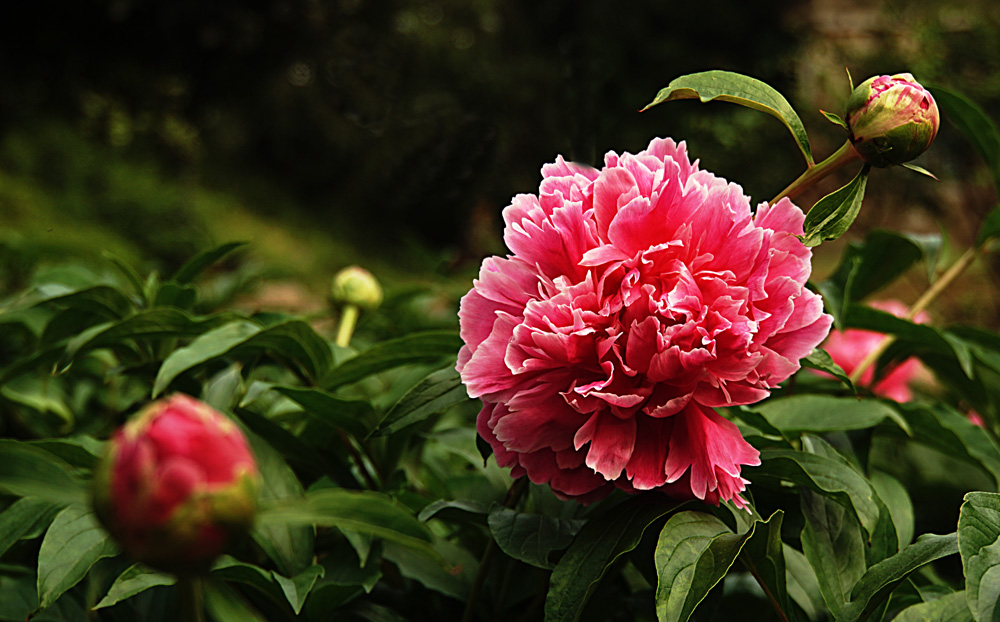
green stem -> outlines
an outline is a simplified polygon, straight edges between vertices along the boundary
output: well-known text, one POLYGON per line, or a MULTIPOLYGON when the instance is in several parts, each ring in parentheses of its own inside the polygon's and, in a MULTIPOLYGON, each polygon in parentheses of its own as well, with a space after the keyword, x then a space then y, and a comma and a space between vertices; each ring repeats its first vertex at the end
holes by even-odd
MULTIPOLYGON (((496 554, 497 547, 495 539, 491 538, 480 561, 479 567, 460 622, 471 622, 489 567, 496 554)), ((503 506, 507 508, 513 508, 518 504, 527 488, 528 481, 526 477, 521 477, 513 482, 507 492, 503 506)))
POLYGON ((359 309, 356 305, 350 304, 346 304, 342 310, 335 343, 339 346, 348 348, 359 316, 359 309))
POLYGON ((183 622, 204 622, 203 591, 202 578, 198 576, 186 575, 178 576, 177 588, 180 590, 179 598, 181 615, 180 620, 183 622))
MULTIPOLYGON (((955 280, 968 268, 978 255, 981 249, 974 246, 966 250, 963 254, 942 276, 935 280, 919 299, 910 308, 904 318, 912 322, 916 316, 923 311, 955 280)), ((856 384, 864 373, 871 367, 894 341, 896 337, 889 335, 882 340, 860 363, 849 376, 851 382, 856 384)))
POLYGON ((852 162, 861 158, 848 140, 836 151, 830 156, 818 164, 810 167, 772 200, 770 204, 774 204, 783 198, 793 199, 807 189, 813 186, 819 181, 840 168, 852 162))

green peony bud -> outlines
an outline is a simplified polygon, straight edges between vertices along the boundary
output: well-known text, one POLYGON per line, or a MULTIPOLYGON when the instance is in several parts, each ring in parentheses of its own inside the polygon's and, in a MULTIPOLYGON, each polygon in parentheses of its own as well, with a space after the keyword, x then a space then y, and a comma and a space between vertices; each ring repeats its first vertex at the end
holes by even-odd
POLYGON ((855 149, 867 163, 879 167, 905 163, 917 157, 927 149, 936 136, 940 121, 938 108, 931 94, 908 73, 871 77, 854 90, 848 101, 846 121, 849 131, 849 138, 855 149))
POLYGON ((381 286, 371 273, 357 266, 352 266, 342 270, 333 278, 331 289, 331 296, 334 301, 340 304, 351 304, 365 310, 374 310, 382 303, 383 293, 381 286))
POLYGON ((254 521, 259 474, 255 460, 241 431, 231 420, 202 402, 181 393, 150 404, 111 436, 104 458, 95 471, 94 504, 97 515, 126 552, 135 559, 154 567, 177 573, 204 571, 235 539, 248 531, 254 521))

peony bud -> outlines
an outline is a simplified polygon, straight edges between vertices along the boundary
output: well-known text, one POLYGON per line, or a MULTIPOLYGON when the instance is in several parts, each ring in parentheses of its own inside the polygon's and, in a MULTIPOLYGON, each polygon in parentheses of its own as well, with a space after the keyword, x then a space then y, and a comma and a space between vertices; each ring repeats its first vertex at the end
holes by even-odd
POLYGON ((331 295, 334 301, 341 304, 352 304, 364 310, 374 310, 382 303, 383 293, 381 286, 371 273, 357 266, 351 266, 340 271, 333 279, 331 290, 331 295))
POLYGON ((938 108, 931 94, 907 73, 889 76, 885 75, 870 78, 856 88, 848 101, 846 122, 848 126, 850 140, 856 150, 867 163, 879 167, 905 163, 917 157, 927 149, 935 137, 940 123, 938 108))
POLYGON ((137 560, 154 567, 174 572, 188 572, 206 569, 239 536, 249 530, 254 519, 259 475, 255 460, 242 433, 233 422, 204 403, 181 393, 148 405, 112 435, 104 458, 95 473, 94 505, 98 516, 126 552, 137 560))

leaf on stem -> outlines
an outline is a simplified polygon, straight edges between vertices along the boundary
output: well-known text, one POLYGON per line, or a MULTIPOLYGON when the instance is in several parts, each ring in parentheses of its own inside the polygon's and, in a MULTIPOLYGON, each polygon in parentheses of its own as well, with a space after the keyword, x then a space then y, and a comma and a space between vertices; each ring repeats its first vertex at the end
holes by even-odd
POLYGON ((660 90, 652 102, 642 109, 644 111, 663 102, 684 99, 699 99, 704 103, 714 100, 734 103, 767 113, 778 119, 790 130, 809 167, 814 165, 808 136, 800 118, 785 98, 777 91, 762 81, 741 74, 718 70, 712 70, 678 77, 671 81, 668 86, 660 90))
POLYGON ((1000 493, 973 492, 967 494, 960 510, 958 525, 958 546, 964 570, 966 600, 974 618, 980 621, 992 621, 1000 617, 1000 536, 1000 493))
POLYGON ((994 181, 996 188, 1000 190, 1000 135, 995 124, 989 115, 973 101, 958 93, 938 86, 928 87, 945 119, 953 123, 972 145, 984 160, 994 181))
POLYGON ((863 199, 870 167, 866 164, 850 183, 819 200, 806 215, 804 226, 805 232, 801 239, 806 246, 812 247, 817 246, 824 241, 831 241, 837 239, 847 231, 858 215, 863 199))

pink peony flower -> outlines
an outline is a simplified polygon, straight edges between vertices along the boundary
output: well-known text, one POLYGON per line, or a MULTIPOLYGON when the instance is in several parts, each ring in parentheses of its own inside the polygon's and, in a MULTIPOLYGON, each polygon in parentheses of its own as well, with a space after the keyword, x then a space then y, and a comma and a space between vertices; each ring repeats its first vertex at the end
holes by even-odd
POLYGON ((744 440, 735 425, 715 412, 714 408, 756 402, 799 368, 799 363, 827 334, 832 318, 822 313, 822 300, 803 286, 810 273, 810 252, 794 235, 802 235, 804 216, 788 199, 759 207, 755 216, 742 189, 691 164, 683 144, 657 138, 639 155, 608 153, 602 171, 562 160, 544 166, 538 195, 517 195, 505 210, 505 241, 513 255, 486 258, 472 290, 463 298, 459 315, 464 342, 456 365, 471 396, 483 399, 477 430, 491 445, 499 464, 538 483, 547 483, 560 495, 590 502, 618 487, 630 492, 659 489, 675 496, 746 504, 739 495, 748 482, 740 477, 741 465, 759 465, 759 452, 744 440))
MULTIPOLYGON (((886 336, 881 333, 858 329, 848 329, 843 331, 832 331, 822 347, 829 353, 834 362, 850 375, 869 353, 879 345, 886 336)), ((859 379, 858 385, 869 387, 873 394, 900 402, 908 402, 912 396, 909 386, 921 372, 921 365, 917 359, 911 358, 897 365, 876 384, 870 387, 875 371, 874 366, 868 368, 859 379)), ((905 305, 895 300, 871 302, 870 307, 901 317, 905 316, 908 310, 905 305)), ((915 320, 921 323, 926 322, 929 318, 926 313, 920 313, 915 320)))
POLYGON ((249 528, 255 513, 258 470, 245 438, 233 422, 207 405, 186 395, 176 394, 148 405, 109 439, 107 454, 95 474, 94 504, 99 517, 127 552, 137 560, 166 570, 183 571, 207 567, 235 537, 249 528))

